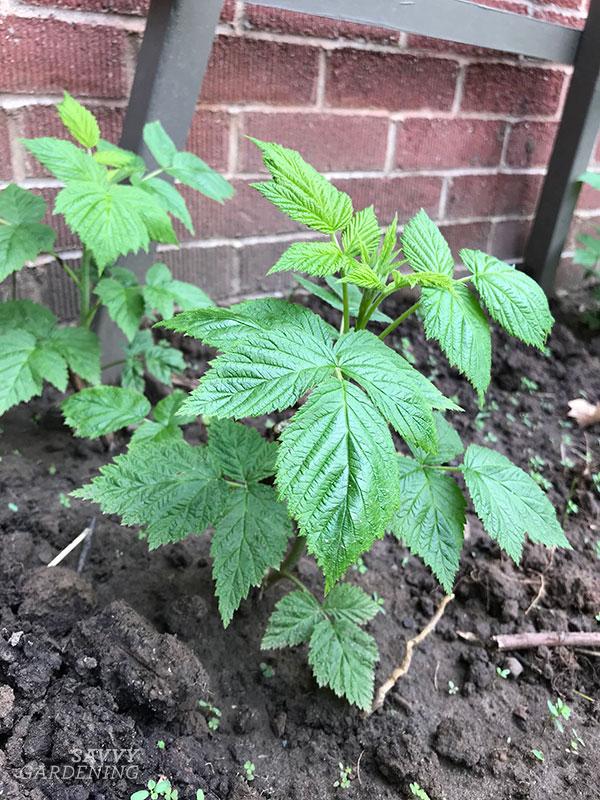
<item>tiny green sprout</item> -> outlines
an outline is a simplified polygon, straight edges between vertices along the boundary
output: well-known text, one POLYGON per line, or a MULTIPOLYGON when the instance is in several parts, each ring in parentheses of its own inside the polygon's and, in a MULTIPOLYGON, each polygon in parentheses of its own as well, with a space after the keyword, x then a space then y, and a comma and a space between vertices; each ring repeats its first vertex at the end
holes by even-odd
POLYGON ((430 800, 429 796, 425 790, 421 788, 419 784, 415 782, 412 782, 409 787, 412 795, 420 800, 430 800))
POLYGON ((196 792, 195 800, 205 800, 205 794, 203 790, 199 788, 196 792))
POLYGON ((534 423, 532 422, 530 417, 528 413, 525 413, 521 414, 521 420, 524 426, 531 430, 534 426, 534 423))
POLYGON ((563 700, 559 697, 554 703, 549 698, 547 701, 547 706, 550 714, 550 718, 552 719, 557 730, 562 733, 564 732, 563 720, 568 721, 571 716, 572 712, 569 706, 565 704, 563 700))
POLYGON ((536 749, 532 749, 531 752, 533 755, 538 761, 543 763, 545 759, 544 754, 541 750, 536 749))
POLYGON ((13 502, 9 502, 7 505, 9 510, 15 513, 19 511, 19 509, 18 505, 13 502))
POLYGON ((498 438, 496 434, 495 434, 491 431, 487 431, 484 437, 484 440, 489 442, 492 443, 496 443, 498 442, 498 438))
POLYGON ((164 751, 166 749, 166 745, 164 740, 158 740, 156 744, 157 748, 164 751))
POLYGON ((600 559, 600 539, 595 542, 595 552, 597 559, 600 559))
POLYGON ((521 386, 522 390, 530 393, 534 393, 539 391, 540 387, 535 381, 523 376, 521 379, 521 386))
POLYGON ((371 596, 373 601, 378 605, 380 609, 380 613, 385 614, 385 601, 377 592, 373 592, 371 596))
POLYGON ((339 762, 338 766, 339 770, 339 778, 333 784, 334 788, 339 788, 343 790, 350 788, 350 782, 352 774, 352 769, 348 766, 344 766, 343 762, 339 762))
POLYGON ((580 747, 585 747, 585 741, 580 737, 575 729, 572 729, 572 732, 569 748, 566 749, 566 752, 576 755, 580 755, 580 747))
POLYGON ((149 780, 147 784, 147 789, 141 790, 136 792, 130 796, 130 800, 146 800, 150 797, 150 800, 158 800, 163 797, 163 800, 178 800, 179 796, 178 790, 173 788, 171 782, 162 776, 158 781, 149 780))
POLYGON ((410 559, 410 556, 406 555, 408 556, 404 556, 401 561, 401 567, 405 569, 408 564, 410 559))
POLYGON ((496 674, 501 678, 505 680, 509 677, 511 673, 510 669, 507 668, 503 669, 497 666, 496 670, 496 674))
POLYGON ((59 492, 59 502, 62 507, 66 508, 70 508, 71 506, 71 501, 69 497, 65 493, 61 492, 60 494, 59 492))
POLYGON ((537 484, 545 491, 549 491, 552 487, 552 483, 544 476, 539 472, 535 470, 530 471, 530 475, 537 484))
POLYGON ((595 615, 595 620, 600 623, 600 612, 595 615))
POLYGON ((203 700, 199 700, 198 703, 199 707, 204 711, 207 718, 208 727, 210 731, 215 732, 219 729, 222 715, 220 709, 203 700))
POLYGON ((252 782, 255 778, 255 766, 253 762, 248 760, 244 763, 243 767, 245 774, 247 782, 252 782))
POLYGON ((448 694, 451 695, 456 695, 459 691, 459 687, 451 680, 449 680, 448 683, 448 694))
POLYGON ((272 666, 265 662, 261 662, 259 666, 262 674, 264 678, 269 679, 274 678, 275 672, 272 666))
POLYGON ((600 493, 600 472, 596 472, 592 474, 592 481, 596 490, 600 493))
POLYGON ((546 461, 542 457, 537 454, 533 454, 529 459, 529 464, 535 469, 542 469, 546 465, 546 461))
POLYGON ((362 575, 366 574, 368 572, 368 568, 364 561, 363 557, 359 557, 355 564, 353 565, 352 569, 362 575))
POLYGON ((566 510, 568 515, 577 515, 579 512, 579 507, 577 503, 576 503, 571 499, 569 499, 566 506, 566 510))
POLYGON ((56 474, 57 470, 56 465, 52 463, 52 464, 49 465, 48 469, 48 473, 50 476, 54 476, 56 474))

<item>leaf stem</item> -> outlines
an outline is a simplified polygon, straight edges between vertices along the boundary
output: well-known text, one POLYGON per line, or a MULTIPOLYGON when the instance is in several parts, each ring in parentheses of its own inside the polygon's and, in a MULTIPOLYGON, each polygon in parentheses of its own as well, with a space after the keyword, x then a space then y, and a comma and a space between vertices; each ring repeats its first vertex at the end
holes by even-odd
POLYGON ((391 323, 384 330, 379 336, 380 339, 383 340, 399 326, 404 320, 418 309, 422 300, 420 299, 399 316, 391 323))
POLYGON ((101 370, 106 370, 119 365, 126 363, 126 359, 120 359, 113 361, 101 366, 101 370))
POLYGON ((80 292, 80 323, 82 327, 88 328, 91 322, 88 318, 90 313, 91 281, 91 252, 86 248, 84 248, 80 270, 79 286, 80 292))
POLYGON ((75 273, 66 263, 56 252, 52 252, 51 255, 65 272, 68 275, 78 288, 80 288, 80 282, 78 277, 75 273))
POLYGON ((464 469, 460 466, 450 466, 430 464, 426 464, 425 466, 428 468, 445 471, 462 473, 464 469))
POLYGON ((161 168, 158 168, 150 172, 141 179, 141 182, 144 182, 158 176, 159 175, 165 171, 161 168))

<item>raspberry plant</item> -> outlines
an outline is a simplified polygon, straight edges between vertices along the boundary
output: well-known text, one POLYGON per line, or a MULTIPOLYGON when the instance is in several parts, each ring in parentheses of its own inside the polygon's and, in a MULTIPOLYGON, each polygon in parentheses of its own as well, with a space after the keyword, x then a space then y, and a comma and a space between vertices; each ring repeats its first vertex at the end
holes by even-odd
POLYGON ((350 196, 338 190, 291 149, 256 140, 273 179, 255 185, 263 195, 294 220, 329 238, 293 244, 270 271, 293 270, 328 279, 328 288, 314 286, 316 295, 342 310, 339 331, 305 306, 271 298, 249 301, 226 308, 212 307, 183 312, 161 326, 198 338, 221 352, 176 414, 201 415, 208 425, 208 445, 194 447, 182 441, 135 442, 76 495, 98 502, 105 512, 119 514, 126 525, 144 525, 151 549, 213 527, 211 550, 219 608, 225 627, 252 587, 286 578, 296 588, 277 602, 261 645, 266 650, 308 643, 308 658, 317 682, 365 710, 371 705, 377 646, 363 627, 381 607, 358 587, 338 580, 388 530, 429 566, 447 593, 451 591, 459 567, 467 502, 457 475, 466 486, 474 508, 490 536, 518 564, 527 532, 533 542, 569 548, 550 501, 528 474, 491 449, 472 444, 465 451, 460 438, 442 412, 462 410, 384 341, 410 314, 419 314, 428 337, 437 341, 451 363, 467 377, 482 401, 490 381, 491 334, 482 304, 496 322, 522 341, 542 349, 553 322, 544 293, 533 280, 509 265, 476 250, 460 252, 468 275, 456 279, 454 260, 445 239, 423 210, 405 226, 398 246, 396 219, 383 233, 372 207, 354 212, 350 196), (253 429, 232 421, 297 408, 276 443, 266 441, 253 429), (420 291, 419 299, 383 329, 370 330, 383 300, 407 287, 420 291), (305 544, 326 577, 324 600, 312 594, 293 570, 305 544), (406 442, 406 451, 396 452, 391 428, 406 442), (297 535, 290 545, 294 521, 297 535))
POLYGON ((150 172, 141 157, 102 140, 95 116, 67 94, 57 108, 62 122, 74 141, 47 137, 24 140, 24 145, 53 176, 64 184, 55 199, 54 213, 62 215, 68 227, 82 242, 82 256, 78 268, 60 257, 54 247, 56 231, 42 222, 46 209, 44 199, 13 184, 0 191, 0 281, 13 276, 13 300, 0 304, 0 415, 12 406, 41 393, 45 380, 64 392, 71 374, 73 385, 98 384, 101 378, 100 347, 91 325, 102 304, 129 341, 124 354, 123 390, 96 388, 91 396, 108 407, 116 403, 120 409, 119 422, 134 423, 145 416, 125 413, 128 406, 145 408, 143 370, 170 386, 172 373, 185 367, 181 353, 164 342, 155 343, 149 330, 139 330, 142 319, 172 318, 175 306, 186 309, 209 305, 212 301, 197 287, 174 279, 166 265, 158 263, 149 268, 142 285, 131 270, 114 265, 119 257, 149 248, 152 243, 177 244, 173 217, 193 232, 191 219, 184 198, 174 186, 159 176, 164 173, 220 203, 232 195, 231 186, 194 154, 178 151, 158 121, 144 127, 144 140, 159 166, 150 172), (27 300, 16 300, 16 273, 41 254, 54 258, 75 284, 79 295, 80 315, 78 327, 60 327, 50 309, 27 300))

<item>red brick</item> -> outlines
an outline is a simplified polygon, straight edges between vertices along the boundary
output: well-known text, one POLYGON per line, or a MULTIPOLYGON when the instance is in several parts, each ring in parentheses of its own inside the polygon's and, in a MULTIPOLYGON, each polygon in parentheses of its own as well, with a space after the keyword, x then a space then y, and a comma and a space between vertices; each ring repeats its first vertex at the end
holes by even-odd
POLYGON ((472 175, 455 177, 451 181, 448 193, 446 217, 450 219, 465 217, 480 217, 530 214, 534 211, 542 179, 540 175, 518 174, 497 174, 493 175, 472 175))
POLYGON ((600 209, 600 191, 597 190, 586 184, 583 184, 578 200, 577 208, 587 210, 596 209, 600 209))
POLYGON ((582 30, 585 24, 585 19, 571 14, 566 14, 555 10, 546 9, 542 10, 535 10, 533 14, 535 18, 554 23, 562 26, 582 30))
POLYGON ((523 67, 492 63, 481 63, 467 66, 462 103, 462 109, 469 111, 490 112, 514 115, 551 115, 558 111, 565 74, 557 70, 523 67))
POLYGON ((600 134, 597 140, 595 151, 593 157, 593 162, 597 164, 600 164, 600 134))
POLYGON ((189 282, 202 288, 213 300, 223 300, 232 297, 238 284, 238 259, 236 249, 228 245, 197 248, 193 247, 167 251, 159 252, 158 257, 163 262, 167 264, 177 279, 189 282))
POLYGON ((573 10, 579 10, 582 0, 533 0, 537 5, 544 6, 550 5, 573 10))
POLYGON ((313 47, 277 42, 250 40, 234 37, 221 36, 215 40, 202 92, 202 101, 209 103, 229 103, 262 102, 274 104, 311 104, 315 102, 318 70, 318 49, 313 47))
POLYGON ((440 177, 418 177, 368 178, 336 180, 335 185, 352 197, 355 209, 359 210, 373 204, 381 224, 389 224, 397 211, 400 222, 406 221, 422 207, 431 217, 437 217, 440 197, 443 182, 440 177))
POLYGON ((431 169, 488 166, 500 164, 505 127, 505 123, 497 121, 446 119, 435 120, 415 118, 398 123, 396 143, 396 166, 401 169, 431 169))
MULTIPOLYGON (((31 4, 48 7, 73 9, 100 12, 107 12, 138 15, 146 15, 150 4, 150 0, 29 0, 31 4)), ((221 16, 222 21, 231 22, 235 11, 235 0, 225 0, 221 16)))
POLYGON ((102 26, 77 25, 51 20, 7 17, 0 20, 0 91, 11 92, 59 92, 66 88, 73 93, 87 96, 119 98, 124 96, 127 90, 127 82, 124 66, 126 35, 124 31, 102 26))
POLYGON ((545 166, 549 160, 558 127, 558 123, 520 122, 512 126, 509 136, 506 158, 507 165, 518 167, 530 167, 545 166))
POLYGON ((391 53, 379 53, 348 49, 338 49, 328 54, 327 64, 326 95, 327 103, 332 106, 367 108, 384 108, 395 110, 429 108, 449 110, 453 102, 459 65, 453 61, 391 53))
POLYGON ((531 224, 529 220, 522 219, 498 222, 493 224, 490 245, 490 253, 498 258, 511 262, 515 260, 521 260, 523 256, 527 239, 531 224))
POLYGON ((267 242, 243 247, 240 252, 240 294, 244 295, 267 294, 279 293, 288 291, 298 285, 290 272, 282 272, 267 277, 266 272, 275 264, 280 256, 290 245, 290 241, 267 242))
MULTIPOLYGON (((272 114, 250 113, 243 115, 240 133, 274 142, 299 150, 306 160, 318 169, 325 171, 363 170, 380 170, 384 167, 387 144, 388 120, 380 117, 290 113, 272 114)), ((253 143, 241 137, 239 144, 239 159, 238 170, 244 172, 264 171, 258 149, 253 143)))
POLYGON ((474 222, 472 223, 444 224, 440 226, 440 230, 447 240, 456 259, 458 259, 458 254, 461 248, 477 249, 487 251, 488 240, 491 227, 491 222, 474 222))
MULTIPOLYGON (((69 135, 62 124, 55 107, 38 105, 25 108, 20 111, 17 118, 18 122, 19 136, 28 138, 46 136, 52 136, 60 138, 69 139, 69 135)), ((122 109, 103 107, 91 108, 98 120, 103 138, 117 144, 120 135, 124 113, 122 109)), ((23 157, 25 172, 25 177, 47 176, 49 174, 29 152, 19 144, 23 157)))
POLYGON ((229 133, 230 119, 228 113, 217 111, 199 110, 195 114, 186 147, 204 160, 215 169, 225 171, 228 165, 229 133))
POLYGON ((399 41, 400 31, 379 27, 360 24, 313 15, 294 12, 278 9, 270 9, 260 5, 248 4, 245 8, 243 22, 244 28, 293 35, 334 39, 344 38, 353 40, 374 41, 382 43, 394 43, 399 41))
POLYGON ((8 126, 8 119, 4 113, 0 112, 0 180, 10 180, 12 176, 11 161, 10 136, 8 126))

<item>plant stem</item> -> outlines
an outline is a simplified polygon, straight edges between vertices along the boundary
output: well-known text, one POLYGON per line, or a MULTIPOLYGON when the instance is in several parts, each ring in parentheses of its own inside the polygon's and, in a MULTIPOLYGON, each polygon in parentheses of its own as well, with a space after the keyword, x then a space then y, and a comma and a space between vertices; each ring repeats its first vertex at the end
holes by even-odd
POLYGON ((287 577, 291 580, 294 580, 288 571, 295 567, 305 550, 305 538, 297 535, 289 551, 278 570, 272 570, 265 578, 263 584, 263 589, 268 589, 283 579, 287 577))
POLYGON ((91 263, 91 252, 86 248, 83 252, 82 260, 80 270, 79 286, 80 292, 80 324, 84 327, 88 328, 91 322, 88 318, 90 313, 91 279, 90 273, 91 263))
POLYGON ((280 572, 280 577, 290 581, 303 591, 313 596, 315 596, 307 586, 297 577, 290 573, 284 572, 280 572))
POLYGON ((421 301, 420 299, 410 307, 402 314, 393 321, 379 336, 381 340, 385 339, 388 335, 394 331, 404 320, 418 309, 420 305, 421 301))
POLYGON ((101 370, 106 370, 111 368, 125 363, 127 359, 121 359, 113 361, 101 366, 101 370))
POLYGON ((164 170, 162 168, 158 168, 155 170, 150 172, 145 176, 142 178, 142 182, 149 180, 161 174, 164 170))
POLYGON ((349 328, 349 305, 348 288, 347 284, 343 283, 342 286, 343 314, 342 324, 340 332, 341 334, 348 332, 349 328))
POLYGON ((461 473, 463 472, 463 468, 459 466, 449 466, 430 464, 432 465, 425 465, 426 467, 438 470, 461 473))

